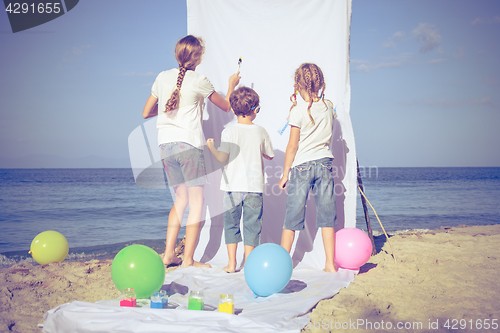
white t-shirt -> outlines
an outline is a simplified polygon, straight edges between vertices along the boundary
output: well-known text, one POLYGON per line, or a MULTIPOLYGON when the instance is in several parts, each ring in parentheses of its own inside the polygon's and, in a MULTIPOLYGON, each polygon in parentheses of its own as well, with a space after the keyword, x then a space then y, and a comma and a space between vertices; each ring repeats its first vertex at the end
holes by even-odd
POLYGON ((332 135, 333 125, 333 121, 337 116, 330 101, 325 101, 326 105, 321 100, 313 103, 310 109, 311 116, 314 120, 315 124, 313 125, 307 112, 308 103, 301 103, 292 109, 289 119, 289 125, 300 128, 300 136, 298 149, 291 167, 299 165, 306 162, 326 157, 334 158, 330 148, 330 143, 332 135))
POLYGON ((221 144, 218 150, 229 154, 228 161, 225 167, 225 175, 222 176, 220 189, 225 191, 246 192, 253 192, 262 193, 264 189, 264 171, 263 154, 274 158, 274 152, 270 138, 266 130, 262 127, 256 124, 248 125, 238 123, 224 129, 221 135, 221 144))
POLYGON ((152 87, 152 95, 158 98, 158 117, 157 121, 158 137, 158 144, 173 142, 185 142, 197 148, 201 148, 204 144, 202 125, 202 115, 204 104, 204 99, 208 97, 214 92, 214 88, 210 82, 206 77, 191 70, 186 71, 180 90, 180 100, 178 109, 173 110, 169 112, 165 112, 165 105, 175 90, 179 69, 171 69, 160 73, 157 77, 152 87))

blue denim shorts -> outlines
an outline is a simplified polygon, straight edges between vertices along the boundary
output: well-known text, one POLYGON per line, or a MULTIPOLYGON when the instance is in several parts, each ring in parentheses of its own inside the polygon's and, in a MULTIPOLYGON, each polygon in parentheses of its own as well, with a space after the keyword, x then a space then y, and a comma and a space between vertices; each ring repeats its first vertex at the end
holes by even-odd
POLYGON ((306 200, 311 189, 315 199, 316 209, 316 225, 318 228, 325 227, 334 227, 336 216, 336 212, 334 187, 334 182, 332 168, 333 159, 329 158, 324 158, 316 160, 309 161, 292 168, 287 187, 287 195, 286 212, 284 225, 284 229, 291 230, 303 230, 304 226, 306 207, 306 200))
POLYGON ((226 192, 223 199, 224 217, 224 224, 225 240, 226 244, 232 244, 241 242, 242 238, 240 228, 240 220, 243 212, 243 226, 244 244, 255 247, 260 245, 260 241, 262 225, 263 205, 263 198, 262 193, 246 192, 226 192))
POLYGON ((205 168, 203 150, 195 148, 187 143, 181 142, 170 142, 172 143, 160 144, 160 154, 169 186, 174 187, 184 183, 189 187, 202 186, 205 184, 205 168))

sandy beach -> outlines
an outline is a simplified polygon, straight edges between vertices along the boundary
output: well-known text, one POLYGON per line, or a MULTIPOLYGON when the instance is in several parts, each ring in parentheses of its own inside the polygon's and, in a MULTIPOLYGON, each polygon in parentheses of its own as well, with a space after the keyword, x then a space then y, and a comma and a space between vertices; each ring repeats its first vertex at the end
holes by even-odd
MULTIPOLYGON (((303 331, 310 332, 373 332, 461 332, 496 331, 500 330, 500 284, 497 274, 500 270, 500 225, 488 226, 469 226, 446 228, 420 233, 410 233, 391 236, 390 241, 394 248, 396 263, 393 258, 391 248, 384 235, 376 237, 377 252, 362 269, 351 285, 333 297, 319 302, 311 311, 311 320, 303 331)), ((0 296, 0 332, 41 332, 38 324, 43 322, 45 312, 62 304, 76 300, 88 302, 117 298, 119 294, 111 278, 111 260, 98 261, 94 260, 87 262, 66 262, 44 266, 22 263, 0 270, 1 291, 0 296)))

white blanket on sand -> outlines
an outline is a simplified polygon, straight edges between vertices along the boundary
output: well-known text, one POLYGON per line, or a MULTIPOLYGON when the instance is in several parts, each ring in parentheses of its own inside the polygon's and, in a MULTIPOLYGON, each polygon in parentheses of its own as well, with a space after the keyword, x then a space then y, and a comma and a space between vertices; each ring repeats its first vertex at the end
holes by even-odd
POLYGON ((266 297, 255 297, 246 284, 243 271, 233 274, 227 274, 220 268, 190 268, 176 270, 166 275, 164 288, 169 293, 169 309, 150 309, 148 300, 138 301, 139 308, 130 308, 118 307, 119 300, 107 300, 94 304, 77 301, 59 306, 45 314, 43 332, 71 332, 75 333, 98 332, 245 332, 253 333, 282 332, 299 332, 309 321, 309 310, 322 299, 332 297, 343 287, 347 287, 354 278, 356 271, 342 270, 335 274, 328 273, 315 269, 294 269, 290 282, 282 292, 266 297), (187 310, 188 294, 191 289, 204 290, 205 306, 204 311, 187 310), (236 315, 217 312, 220 293, 233 293, 236 315))

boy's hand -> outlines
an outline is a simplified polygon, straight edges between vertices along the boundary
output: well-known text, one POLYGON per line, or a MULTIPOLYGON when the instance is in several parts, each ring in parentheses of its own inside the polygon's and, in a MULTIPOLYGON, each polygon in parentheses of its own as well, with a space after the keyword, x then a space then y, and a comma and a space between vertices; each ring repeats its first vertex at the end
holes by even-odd
POLYGON ((213 148, 214 146, 214 140, 213 138, 209 138, 208 140, 207 138, 207 145, 209 149, 213 148))
POLYGON ((286 186, 286 184, 288 181, 288 176, 283 175, 279 182, 279 187, 281 190, 285 190, 286 186))
POLYGON ((210 151, 217 161, 221 163, 225 163, 227 161, 229 154, 225 152, 219 151, 215 148, 214 144, 214 140, 213 138, 209 138, 208 140, 207 138, 207 146, 210 151))

